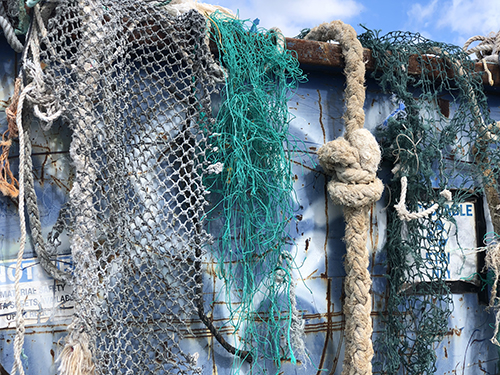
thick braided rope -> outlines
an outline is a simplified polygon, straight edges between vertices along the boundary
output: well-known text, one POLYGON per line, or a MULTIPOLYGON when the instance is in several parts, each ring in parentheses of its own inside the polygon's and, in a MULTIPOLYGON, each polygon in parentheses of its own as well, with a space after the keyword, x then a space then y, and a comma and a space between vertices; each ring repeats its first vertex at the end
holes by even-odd
POLYGON ((328 184, 328 191, 333 202, 344 206, 344 213, 346 224, 344 240, 346 244, 345 268, 347 275, 345 281, 346 300, 343 307, 346 320, 345 336, 346 340, 342 375, 372 375, 373 346, 371 340, 372 328, 371 315, 371 298, 370 294, 371 280, 368 270, 369 260, 366 244, 369 219, 368 213, 371 205, 379 199, 383 190, 383 185, 376 175, 381 156, 380 148, 372 134, 363 127, 365 117, 363 107, 365 96, 364 82, 365 70, 363 59, 363 49, 353 28, 339 21, 334 21, 329 24, 323 24, 313 30, 304 38, 324 41, 335 40, 340 43, 345 61, 346 88, 345 92, 346 110, 344 117, 346 130, 344 136, 327 143, 318 152, 319 161, 328 174, 332 174, 332 179, 328 184))
MULTIPOLYGON (((27 44, 33 60, 34 61, 26 60, 25 65, 25 71, 32 81, 33 89, 28 98, 33 105, 34 114, 41 120, 41 128, 48 131, 53 121, 61 115, 62 111, 59 107, 57 101, 45 82, 51 79, 42 73, 39 54, 39 41, 38 32, 45 38, 47 34, 40 11, 40 7, 37 3, 34 8, 35 19, 32 37, 27 44), (44 109, 45 113, 40 110, 40 106, 44 109)), ((69 273, 59 270, 49 257, 54 254, 49 254, 42 232, 40 217, 34 185, 34 180, 32 170, 33 166, 31 157, 32 147, 29 137, 26 137, 26 157, 25 188, 27 211, 34 245, 38 260, 43 268, 52 278, 67 283, 72 279, 69 273)))
MULTIPOLYGON (((32 149, 29 137, 29 128, 27 128, 23 140, 24 172, 23 176, 24 184, 23 188, 26 202, 27 211, 35 250, 38 259, 42 267, 52 278, 66 282, 70 280, 71 275, 58 269, 51 261, 50 256, 46 249, 45 242, 42 234, 40 218, 34 186, 34 180, 32 170, 33 166, 31 156, 32 149)), ((33 38, 27 43, 27 49, 33 56, 33 62, 27 59, 24 62, 24 69, 28 79, 33 81, 29 84, 30 89, 25 91, 23 101, 26 99, 34 105, 35 113, 41 120, 49 123, 54 120, 61 114, 61 110, 56 111, 52 110, 54 101, 53 95, 45 89, 44 77, 41 71, 39 57, 37 32, 36 28, 32 34, 33 38), (49 108, 53 111, 47 116, 37 115, 37 107, 39 112, 39 105, 49 108)), ((16 86, 14 98, 11 105, 6 109, 9 127, 9 139, 19 134, 17 124, 20 114, 14 109, 19 108, 19 88, 21 81, 20 77, 16 81, 16 86)), ((7 183, 5 178, 0 180, 0 190, 5 193, 7 183)), ((18 192, 13 182, 12 187, 9 191, 11 196, 17 196, 18 192)), ((4 167, 8 169, 8 159, 4 167)), ((34 11, 38 11, 39 6, 37 5, 34 11)), ((9 177, 10 170, 5 172, 9 177)), ((8 153, 8 147, 4 152, 8 153)))
POLYGON ((13 28, 8 19, 8 17, 3 7, 3 4, 0 4, 0 26, 3 31, 7 41, 12 48, 15 52, 19 53, 23 51, 24 47, 17 37, 13 28))
POLYGON ((24 375, 24 370, 22 365, 21 356, 24 343, 24 335, 25 331, 22 301, 21 294, 20 281, 22 274, 22 263, 27 234, 25 222, 24 207, 24 197, 25 153, 24 136, 22 124, 22 110, 24 101, 29 91, 33 89, 33 85, 29 84, 22 92, 19 97, 17 109, 17 116, 16 121, 18 129, 19 147, 19 205, 18 207, 21 232, 19 250, 17 258, 15 273, 15 293, 16 315, 16 335, 14 341, 14 364, 10 375, 15 375, 18 371, 20 375, 24 375))
POLYGON ((99 20, 103 19, 103 10, 98 1, 94 0, 89 1, 79 0, 80 16, 84 25, 82 37, 81 53, 79 57, 77 74, 79 79, 76 89, 78 93, 78 99, 83 105, 79 108, 76 117, 80 119, 74 125, 72 139, 70 147, 70 155, 75 167, 75 176, 70 195, 71 206, 76 212, 74 231, 70 241, 75 274, 73 294, 77 303, 75 314, 72 322, 68 328, 68 334, 65 340, 65 346, 58 359, 59 365, 58 370, 60 375, 93 375, 95 370, 92 349, 95 345, 95 330, 91 327, 96 321, 97 292, 94 285, 99 285, 97 273, 98 262, 94 250, 94 245, 96 230, 96 213, 92 195, 95 184, 97 173, 90 155, 87 151, 93 148, 93 139, 97 133, 96 122, 90 101, 101 77, 86 61, 90 56, 100 56, 99 51, 105 41, 105 31, 101 27, 99 20))
POLYGON ((488 67, 487 62, 493 62, 499 65, 500 61, 500 54, 499 56, 500 48, 500 32, 496 33, 497 34, 492 33, 488 36, 475 36, 468 39, 465 43, 463 47, 464 52, 470 55, 475 53, 479 60, 483 62, 483 67, 488 76, 489 82, 492 87, 494 82, 490 71, 488 67), (481 41, 476 47, 469 48, 472 43, 477 41, 481 41))
POLYGON ((31 235, 33 239, 34 249, 37 255, 37 258, 45 272, 53 278, 66 283, 70 282, 71 278, 71 274, 60 270, 50 259, 51 255, 47 250, 45 239, 43 237, 39 211, 37 202, 37 198, 34 186, 33 167, 31 155, 32 147, 30 140, 27 136, 25 142, 25 186, 24 186, 27 211, 31 230, 31 235))
POLYGON ((365 67, 363 61, 363 48, 357 38, 356 33, 352 27, 343 23, 342 21, 333 21, 330 23, 324 23, 311 30, 304 39, 309 40, 327 41, 332 40, 339 41, 345 61, 345 68, 344 73, 346 77, 346 87, 345 91, 346 107, 344 116, 346 131, 345 139, 348 139, 348 136, 353 130, 363 128, 365 116, 363 109, 365 98, 364 79, 365 81, 365 67))

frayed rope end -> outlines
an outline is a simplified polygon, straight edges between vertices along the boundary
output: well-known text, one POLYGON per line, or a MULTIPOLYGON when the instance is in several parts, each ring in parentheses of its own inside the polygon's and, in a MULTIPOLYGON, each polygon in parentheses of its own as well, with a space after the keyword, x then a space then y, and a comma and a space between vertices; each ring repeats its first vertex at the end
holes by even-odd
POLYGON ((95 375, 95 369, 92 358, 92 354, 89 348, 89 339, 87 333, 75 333, 74 331, 69 334, 64 347, 57 360, 60 364, 58 370, 60 375, 95 375))

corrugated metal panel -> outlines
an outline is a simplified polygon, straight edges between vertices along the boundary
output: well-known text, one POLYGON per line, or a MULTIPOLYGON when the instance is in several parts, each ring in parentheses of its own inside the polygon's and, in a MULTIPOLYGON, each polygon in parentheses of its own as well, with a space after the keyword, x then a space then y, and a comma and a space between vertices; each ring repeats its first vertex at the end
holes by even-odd
MULTIPOLYGON (((297 285, 298 308, 303 312, 306 323, 306 346, 313 362, 306 367, 295 367, 285 363, 283 370, 285 374, 340 374, 342 369, 344 316, 342 310, 345 247, 342 241, 344 224, 341 207, 333 205, 327 198, 325 176, 317 162, 316 152, 322 144, 343 134, 343 99, 344 77, 336 73, 310 70, 307 83, 301 85, 296 95, 289 103, 290 112, 296 117, 291 123, 293 135, 302 142, 297 147, 305 152, 296 153, 293 159, 298 203, 301 207, 297 214, 298 222, 291 233, 297 244, 297 264, 303 264, 299 273, 305 280, 297 285)), ((460 374, 497 373, 498 350, 489 342, 492 332, 493 318, 478 301, 477 293, 454 294, 454 310, 449 324, 450 330, 444 341, 435 348, 438 358, 438 374, 460 374)), ((32 134, 37 190, 45 234, 53 226, 62 204, 66 201, 71 181, 69 153, 70 133, 62 126, 46 133, 35 129, 32 134)), ((56 374, 54 360, 61 348, 60 342, 67 321, 53 317, 47 321, 32 325, 27 330, 25 350, 28 366, 27 374, 56 374)), ((367 245, 371 253, 370 271, 373 281, 372 315, 376 338, 382 327, 380 316, 385 311, 386 285, 383 246, 385 239, 386 218, 383 199, 371 211, 371 226, 367 245)), ((229 374, 232 366, 232 356, 225 352, 198 321, 193 321, 193 328, 184 344, 191 353, 197 352, 204 374, 229 374)), ((16 206, 8 199, 0 198, 0 260, 14 259, 18 246, 19 231, 16 206)), ((366 128, 373 130, 394 110, 394 104, 372 83, 368 84, 366 105, 366 128)), ((6 100, 12 95, 16 58, 2 39, 0 45, 0 58, 1 100, 6 100)), ((12 365, 14 331, 9 327, 0 330, 0 363, 9 371, 12 365)), ((218 291, 222 285, 216 279, 212 264, 206 263, 205 284, 206 300, 210 302, 214 291, 218 291)), ((223 304, 214 304, 211 312, 218 327, 222 322, 226 311, 223 304)), ((499 98, 491 97, 492 115, 500 120, 499 98)), ((6 129, 5 115, 0 111, 0 127, 6 129)), ((33 258, 31 247, 26 254, 26 259, 33 258)), ((65 238, 63 247, 69 252, 68 242, 65 238)), ((381 171, 381 175, 387 175, 389 171, 381 171)))

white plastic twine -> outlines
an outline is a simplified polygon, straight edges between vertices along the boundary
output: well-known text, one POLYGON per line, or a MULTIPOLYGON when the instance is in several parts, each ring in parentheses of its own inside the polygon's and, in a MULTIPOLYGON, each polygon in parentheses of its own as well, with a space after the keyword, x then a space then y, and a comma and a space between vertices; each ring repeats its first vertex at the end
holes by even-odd
MULTIPOLYGON (((439 207, 438 203, 433 204, 432 206, 422 211, 414 212, 409 212, 406 207, 407 181, 407 177, 403 176, 400 181, 401 183, 401 192, 400 199, 399 203, 394 206, 397 212, 399 218, 403 221, 409 221, 426 217, 434 213, 439 207)), ((448 201, 452 201, 452 194, 449 190, 446 189, 440 192, 441 197, 442 196, 448 201)))
POLYGON ((24 132, 22 124, 22 114, 23 104, 27 94, 34 88, 33 84, 30 84, 23 89, 19 97, 16 116, 16 123, 18 128, 19 148, 19 193, 18 197, 19 203, 18 207, 21 233, 20 242, 15 271, 15 283, 16 325, 16 335, 14 341, 14 364, 10 375, 15 375, 18 371, 20 375, 24 375, 24 370, 22 364, 21 357, 24 343, 25 325, 24 314, 20 290, 20 282, 22 275, 22 263, 24 254, 26 239, 26 227, 24 211, 25 202, 24 201, 24 182, 25 178, 24 174, 26 161, 24 132))

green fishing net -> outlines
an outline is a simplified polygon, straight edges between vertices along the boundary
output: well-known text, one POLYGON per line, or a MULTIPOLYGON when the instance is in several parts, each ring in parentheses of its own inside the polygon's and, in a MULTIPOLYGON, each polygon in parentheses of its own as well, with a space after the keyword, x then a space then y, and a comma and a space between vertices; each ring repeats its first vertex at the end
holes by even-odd
POLYGON ((406 374, 434 374, 436 370, 435 346, 448 331, 448 319, 453 308, 451 295, 446 280, 449 261, 445 249, 449 234, 445 222, 455 223, 453 215, 459 204, 471 196, 489 190, 496 191, 497 170, 491 167, 499 163, 496 123, 490 119, 480 75, 474 72, 474 64, 459 47, 431 41, 418 34, 395 32, 382 36, 369 30, 359 37, 364 47, 372 50, 375 66, 372 76, 384 91, 392 96, 393 105, 402 109, 379 127, 378 138, 383 150, 383 163, 392 173, 388 179, 388 220, 386 249, 387 253, 387 313, 383 318, 386 328, 374 347, 382 355, 376 365, 382 374, 395 374, 402 370, 406 374), (421 211, 438 202, 437 212, 427 217, 408 221, 401 220, 393 206, 400 201, 401 179, 404 175, 408 179, 406 206, 410 212, 421 211), (445 189, 453 190, 453 201, 449 202, 439 193, 445 189))
MULTIPOLYGON (((224 83, 221 89, 221 99, 215 124, 211 127, 209 161, 220 169, 207 177, 205 183, 210 193, 211 208, 207 217, 214 242, 210 249, 217 261, 216 275, 224 281, 225 288, 217 297, 226 301, 230 317, 226 325, 236 339, 232 343, 238 351, 247 351, 253 360, 251 365, 255 373, 279 371, 282 359, 294 362, 305 353, 302 338, 304 324, 296 308, 293 274, 294 267, 294 243, 287 231, 294 216, 293 175, 291 170, 290 153, 295 148, 288 131, 290 118, 287 103, 299 80, 304 79, 297 60, 281 43, 285 41, 279 32, 258 29, 252 23, 234 19, 217 12, 208 17, 211 29, 211 41, 216 44, 220 63, 224 70, 224 83)), ((233 371, 237 372, 243 363, 237 359, 233 371)))

